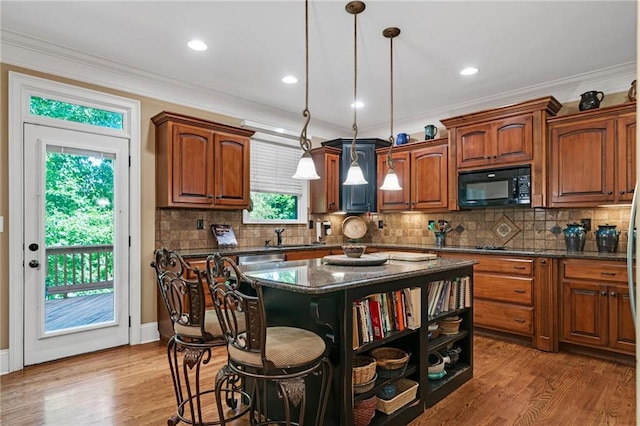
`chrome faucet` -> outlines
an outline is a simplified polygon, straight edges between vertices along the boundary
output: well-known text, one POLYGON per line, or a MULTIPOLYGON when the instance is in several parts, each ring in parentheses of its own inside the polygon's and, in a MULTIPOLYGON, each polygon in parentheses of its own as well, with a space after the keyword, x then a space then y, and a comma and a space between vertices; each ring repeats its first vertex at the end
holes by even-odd
POLYGON ((275 232, 277 235, 277 246, 280 247, 282 246, 282 234, 285 230, 285 228, 277 228, 276 227, 275 232))

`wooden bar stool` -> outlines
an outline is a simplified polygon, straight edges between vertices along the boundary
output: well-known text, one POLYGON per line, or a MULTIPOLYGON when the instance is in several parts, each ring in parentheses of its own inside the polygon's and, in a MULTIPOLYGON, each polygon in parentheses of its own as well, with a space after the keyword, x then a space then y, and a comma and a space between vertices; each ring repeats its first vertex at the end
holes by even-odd
MULTIPOLYGON (((181 421, 193 425, 215 425, 224 424, 222 407, 218 406, 218 419, 206 421, 203 411, 207 408, 202 396, 215 392, 214 385, 202 387, 200 379, 201 369, 212 360, 212 348, 226 344, 215 310, 205 310, 206 305, 203 272, 189 267, 177 252, 164 248, 156 251, 152 265, 156 272, 158 288, 173 324, 174 333, 167 345, 167 353, 177 405, 177 413, 168 419, 167 424, 173 426, 181 421), (186 279, 192 275, 196 279, 186 279)), ((225 376, 224 387, 227 406, 235 411, 227 420, 233 420, 245 414, 250 408, 249 394, 242 390, 244 386, 242 378, 236 375, 225 376)), ((244 325, 240 323, 239 328, 244 330, 244 325)), ((213 405, 213 394, 209 403, 213 405)))
POLYGON ((285 425, 303 425, 307 409, 315 413, 314 422, 316 426, 323 425, 326 406, 333 373, 332 365, 325 356, 326 345, 321 337, 308 330, 290 327, 268 327, 265 313, 261 283, 244 275, 232 259, 216 254, 207 257, 206 268, 207 280, 223 335, 227 343, 228 361, 219 373, 216 383, 216 399, 218 410, 222 409, 221 395, 228 377, 237 375, 246 379, 247 390, 251 396, 250 420, 252 425, 280 424, 285 425), (320 379, 320 392, 316 404, 307 406, 309 382, 313 378, 315 384, 320 379), (268 389, 275 389, 281 404, 268 399, 268 389), (241 323, 246 324, 246 331, 239 328, 241 323), (292 420, 297 411, 297 421, 292 420))

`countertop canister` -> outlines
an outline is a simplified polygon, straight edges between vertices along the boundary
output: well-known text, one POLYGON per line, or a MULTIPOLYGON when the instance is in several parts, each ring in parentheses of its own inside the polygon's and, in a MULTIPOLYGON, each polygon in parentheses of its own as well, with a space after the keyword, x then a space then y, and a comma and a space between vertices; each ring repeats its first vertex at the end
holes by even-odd
POLYGON ((585 229, 582 224, 578 223, 569 223, 565 229, 563 230, 567 251, 574 252, 579 251, 583 251, 584 249, 586 238, 586 233, 585 229))
POLYGON ((599 225, 598 228, 595 232, 596 241, 598 252, 603 253, 613 253, 617 252, 620 231, 616 229, 616 225, 610 225, 606 224, 604 225, 599 225))

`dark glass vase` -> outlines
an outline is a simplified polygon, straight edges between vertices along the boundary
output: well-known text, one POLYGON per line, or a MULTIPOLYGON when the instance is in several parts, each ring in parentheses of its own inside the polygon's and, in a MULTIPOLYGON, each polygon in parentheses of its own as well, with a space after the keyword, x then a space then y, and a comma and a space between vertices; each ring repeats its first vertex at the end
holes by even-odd
POLYGON ((603 253, 613 253, 617 252, 620 231, 616 230, 616 225, 599 225, 598 229, 595 233, 598 252, 603 253))
POLYGON ((567 228, 563 230, 565 241, 567 251, 574 252, 579 251, 583 251, 584 249, 586 238, 586 232, 584 228, 581 224, 574 223, 572 224, 567 224, 567 228))

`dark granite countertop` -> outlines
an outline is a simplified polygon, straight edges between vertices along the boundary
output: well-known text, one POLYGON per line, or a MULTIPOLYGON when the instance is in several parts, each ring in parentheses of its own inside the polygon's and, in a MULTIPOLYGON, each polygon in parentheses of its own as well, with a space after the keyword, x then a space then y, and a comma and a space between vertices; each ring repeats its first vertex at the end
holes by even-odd
POLYGON ((340 266, 323 263, 321 259, 316 259, 241 266, 240 268, 247 276, 260 280, 264 286, 306 294, 323 294, 392 281, 442 272, 473 265, 475 261, 438 258, 434 260, 424 261, 405 261, 387 260, 384 264, 377 266, 340 266))
MULTIPOLYGON (((458 253, 471 253, 493 255, 506 255, 536 257, 565 258, 603 260, 626 261, 626 252, 609 253, 589 252, 569 252, 565 250, 523 250, 507 248, 506 250, 489 250, 481 249, 471 246, 451 246, 439 247, 434 245, 390 244, 376 244, 367 245, 387 251, 400 250, 410 250, 434 252, 458 253)), ((301 251, 336 248, 341 248, 340 244, 308 244, 304 245, 293 245, 281 247, 244 247, 185 249, 180 251, 184 258, 204 257, 215 252, 219 252, 224 255, 237 255, 279 253, 290 251, 301 251)))

